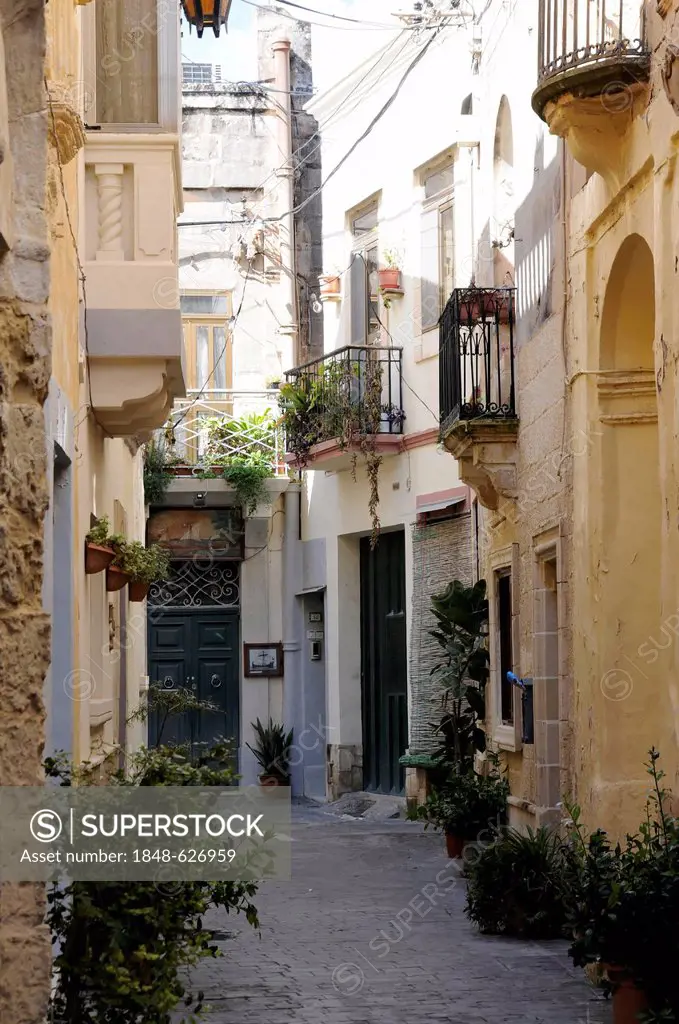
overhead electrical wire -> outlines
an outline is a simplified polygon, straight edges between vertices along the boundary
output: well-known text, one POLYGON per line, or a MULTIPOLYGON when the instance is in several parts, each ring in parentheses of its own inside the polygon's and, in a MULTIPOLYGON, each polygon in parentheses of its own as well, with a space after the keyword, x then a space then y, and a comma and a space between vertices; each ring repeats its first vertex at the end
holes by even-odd
MULTIPOLYGON (((350 147, 344 155, 328 174, 319 187, 315 190, 300 203, 284 213, 275 216, 255 218, 260 223, 279 223, 287 217, 299 213, 315 199, 323 190, 329 182, 339 171, 360 145, 371 133, 375 127, 397 99, 407 79, 429 50, 441 32, 447 26, 443 25, 434 29, 431 36, 409 64, 399 81, 397 87, 370 122, 366 128, 350 147)), ((219 226, 226 225, 243 226, 249 222, 242 220, 223 220, 186 222, 178 226, 219 226)))
MULTIPOLYGON (((375 23, 358 21, 355 19, 347 18, 337 15, 332 15, 319 11, 313 11, 321 17, 334 18, 355 23, 345 25, 331 24, 313 21, 306 18, 302 19, 291 13, 279 10, 274 13, 296 21, 324 28, 331 28, 342 31, 401 31, 405 27, 401 25, 392 25, 385 23, 375 23)), ((270 13, 273 8, 264 6, 251 0, 241 0, 247 5, 270 13)), ((305 10, 312 10, 309 8, 301 8, 305 10)))

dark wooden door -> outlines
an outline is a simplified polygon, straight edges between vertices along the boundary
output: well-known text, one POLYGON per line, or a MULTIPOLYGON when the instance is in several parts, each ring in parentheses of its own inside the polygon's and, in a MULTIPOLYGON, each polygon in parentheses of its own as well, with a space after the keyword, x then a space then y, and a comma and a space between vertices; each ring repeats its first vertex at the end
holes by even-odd
POLYGON ((375 549, 371 551, 369 538, 361 540, 361 640, 364 788, 384 793, 402 793, 404 786, 404 771, 398 761, 406 750, 408 739, 407 703, 407 664, 405 596, 405 538, 402 532, 382 534, 375 549))
POLYGON ((168 612, 149 624, 149 675, 151 683, 159 683, 169 689, 180 687, 190 688, 198 698, 218 707, 218 711, 197 711, 165 718, 159 714, 152 715, 149 721, 149 744, 189 743, 197 753, 200 745, 210 745, 217 736, 225 736, 238 745, 239 717, 239 622, 237 613, 220 610, 207 611, 197 609, 185 612, 168 612))

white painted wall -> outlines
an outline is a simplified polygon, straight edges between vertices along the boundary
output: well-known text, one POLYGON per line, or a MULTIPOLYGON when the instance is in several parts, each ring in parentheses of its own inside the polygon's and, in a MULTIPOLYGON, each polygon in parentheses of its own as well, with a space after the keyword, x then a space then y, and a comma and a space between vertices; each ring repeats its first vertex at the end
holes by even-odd
MULTIPOLYGON (((487 10, 478 28, 443 30, 405 82, 389 110, 325 186, 323 194, 324 272, 331 273, 348 269, 352 244, 347 213, 377 193, 380 202, 379 249, 397 248, 403 256, 404 296, 380 307, 384 345, 392 341, 403 348, 405 435, 438 428, 438 329, 421 332, 422 223, 423 192, 419 170, 449 149, 455 160, 455 287, 467 287, 475 274, 478 285, 511 284, 511 280, 494 281, 496 186, 513 177, 511 205, 519 206, 532 188, 536 155, 546 146, 545 161, 551 158, 552 140, 543 142, 543 126, 529 106, 537 62, 536 4, 495 1, 487 10), (505 93, 512 111, 514 175, 493 168, 497 111, 505 93), (472 93, 473 115, 461 115, 462 103, 472 93), (475 70, 479 33, 483 43, 477 74, 475 70)), ((335 744, 361 743, 359 664, 357 536, 369 534, 368 487, 363 470, 355 483, 349 471, 327 473, 322 468, 306 472, 303 505, 304 540, 325 538, 327 547, 327 676, 329 727, 335 744)), ((326 179, 397 88, 411 61, 429 37, 404 33, 352 71, 338 84, 307 106, 323 127, 323 174, 326 179)), ((455 459, 439 451, 433 438, 427 445, 383 460, 380 476, 380 516, 383 528, 405 526, 407 596, 409 608, 412 591, 410 528, 415 521, 417 496, 452 489, 460 484, 455 459)), ((324 346, 327 353, 350 342, 348 301, 324 303, 324 346)), ((513 263, 513 244, 501 251, 513 263)))

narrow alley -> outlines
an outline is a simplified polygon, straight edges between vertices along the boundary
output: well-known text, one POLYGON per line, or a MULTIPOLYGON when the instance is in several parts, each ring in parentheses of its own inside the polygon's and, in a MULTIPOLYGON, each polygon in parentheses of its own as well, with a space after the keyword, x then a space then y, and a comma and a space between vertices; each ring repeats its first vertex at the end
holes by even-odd
POLYGON ((464 916, 464 886, 456 861, 448 860, 441 837, 423 831, 419 825, 398 820, 379 822, 339 819, 317 808, 295 807, 293 881, 264 885, 256 899, 261 921, 261 938, 242 920, 225 917, 209 922, 217 928, 223 958, 206 961, 193 973, 192 987, 204 990, 207 1007, 206 1024, 293 1024, 418 1024, 431 1021, 469 1024, 609 1024, 609 1007, 571 965, 563 942, 524 942, 480 935, 464 916))

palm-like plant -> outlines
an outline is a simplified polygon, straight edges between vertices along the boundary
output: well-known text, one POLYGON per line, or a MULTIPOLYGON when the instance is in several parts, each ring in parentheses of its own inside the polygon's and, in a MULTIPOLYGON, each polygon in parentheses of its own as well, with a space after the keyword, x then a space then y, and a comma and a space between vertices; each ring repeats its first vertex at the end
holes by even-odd
POLYGON ((478 723, 485 718, 485 688, 489 674, 489 653, 487 647, 488 602, 486 596, 486 583, 482 579, 469 588, 456 579, 439 595, 432 598, 431 604, 437 627, 431 633, 438 643, 443 653, 443 660, 432 669, 441 687, 441 693, 437 700, 443 716, 434 727, 441 740, 441 746, 434 754, 442 759, 455 764, 458 769, 472 768, 475 751, 485 750, 485 735, 478 723))
POLYGON ((287 732, 282 724, 274 723, 271 718, 266 726, 258 719, 255 723, 251 723, 256 737, 256 745, 246 744, 254 755, 262 770, 263 775, 275 777, 282 782, 289 782, 289 755, 293 739, 293 730, 287 732))

